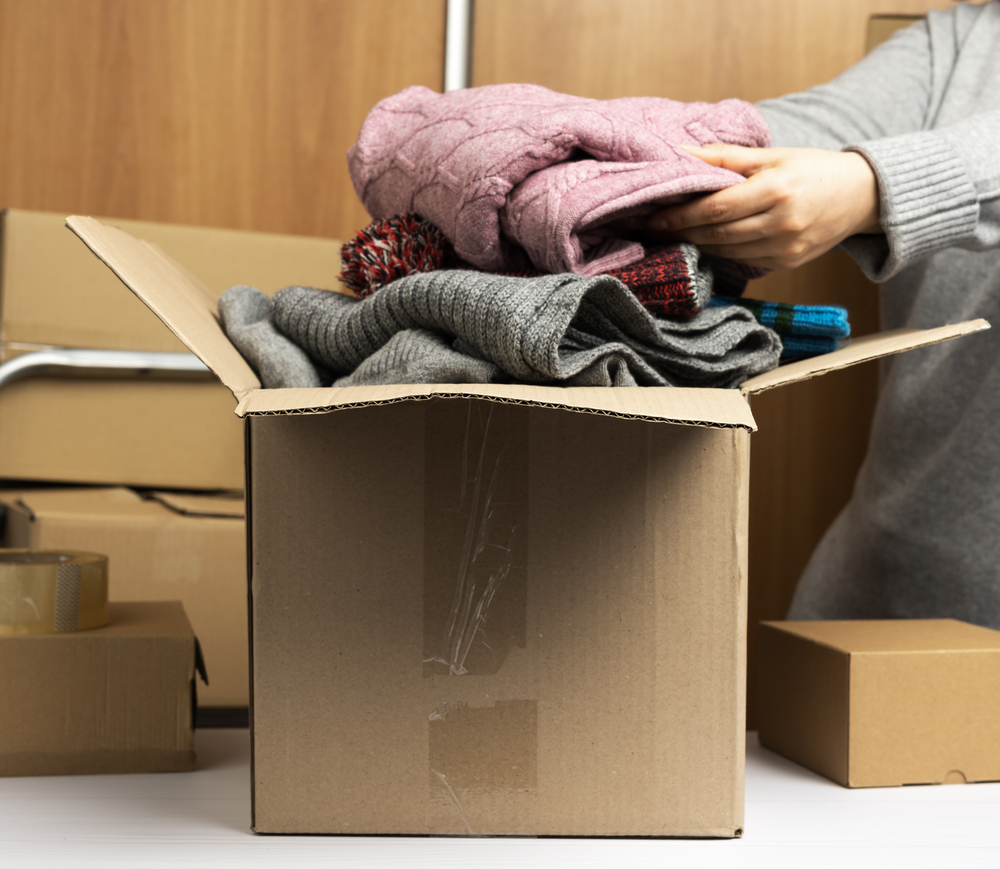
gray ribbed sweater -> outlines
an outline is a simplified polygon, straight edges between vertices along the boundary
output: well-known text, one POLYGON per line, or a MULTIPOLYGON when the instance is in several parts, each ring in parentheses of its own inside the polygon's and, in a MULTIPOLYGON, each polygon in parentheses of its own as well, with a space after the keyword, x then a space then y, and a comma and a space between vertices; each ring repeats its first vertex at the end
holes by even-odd
POLYGON ((959 6, 899 33, 856 66, 825 86, 760 104, 776 145, 859 150, 874 167, 880 187, 883 236, 856 236, 843 244, 872 278, 881 282, 882 328, 927 327, 983 316, 994 324, 992 331, 894 357, 886 361, 868 455, 856 482, 853 498, 823 539, 801 579, 789 618, 953 617, 1000 628, 1000 330, 1000 2, 959 6))
POLYGON ((685 321, 654 317, 623 283, 607 275, 585 277, 568 273, 524 278, 473 271, 446 269, 402 277, 361 301, 329 290, 295 286, 280 289, 272 299, 251 286, 231 286, 219 300, 219 315, 226 333, 267 387, 311 387, 332 381, 338 387, 382 384, 507 382, 554 383, 570 386, 639 386, 736 387, 747 378, 776 367, 783 347, 777 333, 759 323, 751 312, 736 304, 706 308, 685 321))
POLYGON ((735 387, 748 377, 775 368, 782 348, 778 336, 737 305, 706 309, 685 322, 653 317, 624 284, 606 275, 587 277, 565 274, 520 278, 473 271, 441 270, 402 277, 361 301, 331 291, 292 286, 278 291, 272 300, 271 323, 316 362, 349 377, 336 380, 335 386, 416 382, 446 382, 445 377, 458 375, 458 382, 504 380, 584 386, 674 386, 735 387), (467 366, 460 361, 463 355, 472 359, 467 366))

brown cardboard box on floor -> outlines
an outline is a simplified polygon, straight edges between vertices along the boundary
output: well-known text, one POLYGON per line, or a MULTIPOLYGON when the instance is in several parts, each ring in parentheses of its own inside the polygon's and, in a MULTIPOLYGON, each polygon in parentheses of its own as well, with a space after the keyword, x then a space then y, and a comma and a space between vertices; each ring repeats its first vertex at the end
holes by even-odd
POLYGON ((189 771, 194 766, 192 697, 196 665, 196 640, 179 602, 110 603, 108 626, 91 630, 37 635, 0 635, 0 682, 5 694, 0 709, 0 775, 17 776, 189 771))
POLYGON ((125 488, 35 488, 0 490, 0 503, 6 507, 4 546, 11 548, 96 551, 109 556, 111 601, 181 600, 199 641, 208 667, 209 684, 198 687, 199 707, 248 707, 249 698, 246 591, 245 525, 242 497, 197 494, 153 493, 145 498, 125 488))
MULTIPOLYGON (((0 389, 0 479, 32 480, 200 489, 239 489, 243 487, 242 433, 227 390, 213 378, 105 377, 52 375, 16 379, 0 389)), ((64 215, 8 209, 0 217, 0 363, 34 351, 56 348, 162 351, 186 351, 182 343, 64 228, 64 215)), ((332 287, 339 272, 339 242, 326 239, 115 220, 130 233, 158 244, 205 281, 217 297, 231 284, 251 284, 269 293, 288 283, 332 287)))
POLYGON ((736 836, 743 830, 747 496, 751 393, 827 370, 985 328, 983 321, 857 341, 842 351, 762 375, 738 390, 432 384, 338 389, 265 389, 219 328, 211 296, 192 275, 180 275, 162 252, 88 218, 68 218, 68 224, 231 388, 245 423, 251 632, 251 708, 254 829, 274 833, 736 836))
POLYGON ((954 620, 908 620, 761 622, 759 639, 760 685, 758 712, 760 743, 848 787, 893 786, 907 784, 1000 780, 1000 632, 954 620))

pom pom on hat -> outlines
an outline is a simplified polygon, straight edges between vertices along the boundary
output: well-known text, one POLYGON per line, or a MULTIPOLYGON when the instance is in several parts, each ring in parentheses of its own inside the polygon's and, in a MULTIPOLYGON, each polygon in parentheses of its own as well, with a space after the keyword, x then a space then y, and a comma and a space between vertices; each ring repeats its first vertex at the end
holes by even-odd
POLYGON ((443 233, 435 226, 418 215, 406 213, 378 220, 358 232, 353 240, 344 244, 341 250, 341 273, 339 280, 352 290, 357 298, 363 298, 399 278, 416 273, 436 270, 445 266, 453 257, 453 248, 443 233))

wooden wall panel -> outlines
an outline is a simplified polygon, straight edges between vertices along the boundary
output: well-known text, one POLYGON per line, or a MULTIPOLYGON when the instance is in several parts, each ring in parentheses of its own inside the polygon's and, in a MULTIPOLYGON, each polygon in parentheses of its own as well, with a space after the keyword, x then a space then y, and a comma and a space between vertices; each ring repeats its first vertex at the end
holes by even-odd
POLYGON ((833 77, 863 56, 867 21, 872 14, 899 13, 921 14, 929 8, 949 8, 950 0, 611 0, 475 0, 473 85, 526 80, 564 92, 602 99, 624 96, 664 96, 680 100, 718 100, 731 97, 755 100, 800 90, 833 77))
POLYGON ((0 206, 81 213, 343 238, 368 222, 348 178, 345 155, 369 109, 380 99, 414 83, 441 89, 445 0, 17 0, 0 0, 0 206))
MULTIPOLYGON (((916 14, 953 5, 946 0, 597 0, 476 0, 472 83, 533 82, 564 92, 602 99, 624 96, 660 96, 689 101, 737 97, 752 101, 801 90, 831 78, 864 56, 868 18, 874 14, 916 14)), ((877 365, 870 364, 755 397, 752 408, 761 429, 752 438, 748 687, 748 727, 755 727, 755 625, 762 620, 784 618, 798 579, 817 541, 850 496, 855 475, 864 456, 877 387, 877 365)), ((751 284, 747 294, 757 298, 819 304, 842 304, 849 309, 855 335, 878 330, 878 292, 846 254, 833 252, 793 272, 777 272, 751 284)))

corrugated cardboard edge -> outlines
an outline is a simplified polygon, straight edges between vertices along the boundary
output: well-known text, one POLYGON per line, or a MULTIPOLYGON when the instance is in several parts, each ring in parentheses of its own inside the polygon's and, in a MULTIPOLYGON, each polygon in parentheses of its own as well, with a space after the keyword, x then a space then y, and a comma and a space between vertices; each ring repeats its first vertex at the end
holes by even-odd
POLYGON ((663 387, 626 388, 537 386, 517 384, 407 384, 394 386, 311 389, 256 390, 244 397, 236 411, 241 416, 323 413, 352 408, 417 400, 473 398, 520 405, 558 409, 623 418, 728 428, 736 427, 755 432, 756 425, 745 397, 737 390, 663 387))
POLYGON ((901 329, 864 336, 854 340, 847 346, 837 351, 788 364, 745 381, 740 388, 745 395, 753 395, 778 386, 810 379, 828 372, 845 368, 875 359, 934 344, 989 329, 990 325, 984 318, 928 329, 901 329))
POLYGON ((254 580, 253 524, 252 509, 253 503, 252 496, 253 492, 251 470, 253 466, 252 455, 251 425, 243 425, 245 462, 244 467, 245 478, 244 489, 244 512, 247 531, 244 536, 246 579, 246 603, 245 612, 247 624, 248 654, 248 723, 250 742, 250 828, 256 832, 257 803, 255 719, 254 687, 255 683, 254 662, 254 600, 253 596, 254 580))

